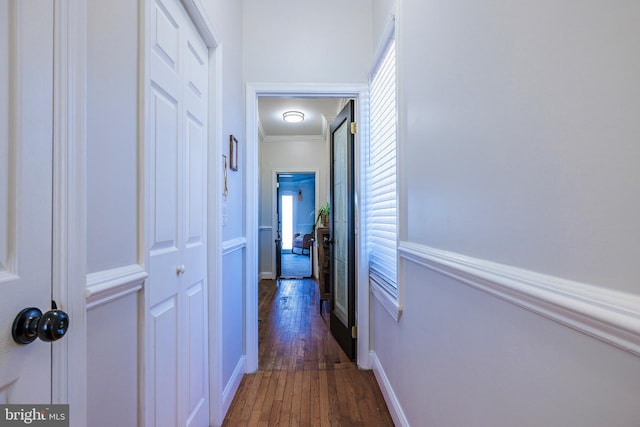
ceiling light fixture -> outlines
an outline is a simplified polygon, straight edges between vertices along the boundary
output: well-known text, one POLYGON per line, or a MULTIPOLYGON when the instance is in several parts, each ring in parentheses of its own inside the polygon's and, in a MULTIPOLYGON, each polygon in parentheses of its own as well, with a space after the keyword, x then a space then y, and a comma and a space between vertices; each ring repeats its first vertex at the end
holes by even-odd
POLYGON ((302 112, 298 111, 288 111, 284 113, 283 114, 283 120, 290 123, 298 123, 303 121, 304 119, 304 115, 302 112))

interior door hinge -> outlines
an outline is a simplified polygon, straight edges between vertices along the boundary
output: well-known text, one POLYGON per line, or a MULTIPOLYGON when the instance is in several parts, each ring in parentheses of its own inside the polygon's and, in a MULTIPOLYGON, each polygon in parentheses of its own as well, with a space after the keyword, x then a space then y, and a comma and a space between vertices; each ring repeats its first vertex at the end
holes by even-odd
POLYGON ((356 122, 352 122, 351 125, 351 132, 354 136, 357 132, 357 124, 356 122))
POLYGON ((357 326, 352 326, 351 330, 351 334, 353 339, 357 339, 357 326))

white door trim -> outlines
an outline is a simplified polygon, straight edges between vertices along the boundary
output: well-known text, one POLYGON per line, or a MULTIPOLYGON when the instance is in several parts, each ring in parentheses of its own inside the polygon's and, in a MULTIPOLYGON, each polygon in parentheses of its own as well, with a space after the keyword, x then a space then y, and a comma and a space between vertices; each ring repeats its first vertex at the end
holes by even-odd
POLYGON ((86 83, 86 0, 54 0, 54 133, 52 142, 54 147, 53 184, 53 264, 52 293, 60 308, 64 309, 70 316, 69 333, 61 340, 53 344, 52 365, 52 403, 68 403, 70 407, 70 426, 81 427, 86 425, 86 386, 87 371, 86 348, 86 303, 85 299, 86 273, 86 101, 85 93, 86 83))
MULTIPOLYGON (((246 136, 247 140, 246 161, 246 186, 247 196, 245 216, 247 246, 246 257, 246 286, 245 328, 246 373, 252 373, 258 370, 258 292, 259 270, 258 266, 259 234, 259 155, 258 132, 258 96, 285 97, 327 97, 356 98, 358 129, 356 137, 356 178, 355 189, 357 197, 362 195, 363 172, 362 163, 363 147, 367 139, 369 94, 367 84, 267 84, 246 83, 246 136)), ((363 233, 365 228, 358 225, 364 224, 364 212, 360 209, 358 201, 356 208, 357 235, 356 256, 356 292, 358 296, 356 325, 358 330, 357 353, 357 365, 364 369, 370 369, 369 348, 369 305, 368 274, 365 263, 360 262, 365 252, 363 233)))
MULTIPOLYGON (((209 373, 210 417, 211 426, 222 425, 226 411, 231 402, 225 404, 225 397, 222 370, 223 356, 222 339, 222 272, 224 248, 222 238, 222 191, 216 191, 223 188, 222 165, 223 146, 222 113, 222 75, 223 71, 222 56, 222 46, 216 36, 216 45, 209 45, 209 127, 208 131, 210 144, 208 152, 208 188, 207 213, 208 278, 209 330, 209 373)), ((208 43, 207 38, 203 36, 204 40, 208 43)))

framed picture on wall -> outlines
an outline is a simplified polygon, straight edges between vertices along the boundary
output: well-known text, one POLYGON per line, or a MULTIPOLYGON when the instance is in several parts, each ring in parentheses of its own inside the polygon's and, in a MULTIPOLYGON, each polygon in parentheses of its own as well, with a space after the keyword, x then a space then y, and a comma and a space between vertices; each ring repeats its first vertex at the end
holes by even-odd
POLYGON ((238 140, 232 135, 230 135, 230 149, 229 154, 230 162, 229 166, 230 170, 234 171, 238 171, 238 140))

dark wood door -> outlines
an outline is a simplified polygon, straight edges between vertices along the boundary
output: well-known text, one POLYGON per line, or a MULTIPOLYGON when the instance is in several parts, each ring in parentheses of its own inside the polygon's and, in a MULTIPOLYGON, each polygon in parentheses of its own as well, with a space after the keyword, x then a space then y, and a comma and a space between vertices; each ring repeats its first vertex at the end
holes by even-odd
POLYGON ((333 335, 350 359, 354 360, 356 353, 355 320, 355 222, 354 195, 354 136, 352 130, 352 124, 354 120, 354 101, 350 101, 333 122, 330 129, 331 135, 331 153, 330 157, 331 175, 330 199, 331 211, 330 215, 331 253, 331 305, 330 328, 333 335))
POLYGON ((276 259, 276 280, 280 279, 282 275, 282 239, 280 238, 280 234, 278 231, 278 237, 275 241, 276 259))
POLYGON ((282 273, 282 250, 281 217, 280 215, 281 211, 280 188, 279 179, 280 179, 278 175, 276 186, 276 208, 277 226, 275 244, 276 272, 276 280, 280 280, 282 273))

